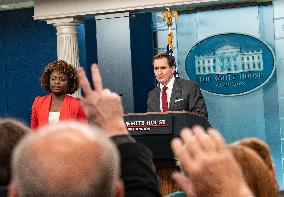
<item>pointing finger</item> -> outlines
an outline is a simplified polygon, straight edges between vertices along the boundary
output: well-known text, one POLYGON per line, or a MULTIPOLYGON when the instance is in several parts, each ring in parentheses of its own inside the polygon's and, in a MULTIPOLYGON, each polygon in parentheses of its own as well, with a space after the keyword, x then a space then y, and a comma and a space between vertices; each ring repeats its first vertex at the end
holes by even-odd
POLYGON ((92 77, 95 89, 95 91, 100 92, 103 90, 103 86, 101 77, 98 66, 97 64, 93 64, 91 68, 92 72, 92 77))
POLYGON ((77 69, 77 74, 78 72, 80 87, 81 85, 83 92, 84 90, 84 92, 87 97, 90 93, 91 95, 92 89, 88 80, 85 73, 84 69, 80 67, 80 68, 77 69))

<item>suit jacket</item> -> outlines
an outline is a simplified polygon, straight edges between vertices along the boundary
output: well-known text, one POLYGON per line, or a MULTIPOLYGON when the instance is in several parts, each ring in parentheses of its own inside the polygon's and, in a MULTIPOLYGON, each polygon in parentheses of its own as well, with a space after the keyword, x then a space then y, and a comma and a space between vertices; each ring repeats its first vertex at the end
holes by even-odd
MULTIPOLYGON (((198 85, 194 82, 190 80, 187 80, 176 78, 174 82, 171 96, 169 106, 169 111, 184 111, 195 112, 201 115, 206 118, 208 117, 208 114, 204 98, 198 85)), ((158 86, 151 90, 148 95, 147 108, 148 113, 149 112, 160 112, 160 87, 158 86)))
POLYGON ((117 140, 113 139, 118 137, 112 137, 114 143, 116 144, 120 154, 121 160, 121 179, 123 180, 125 189, 125 197, 162 197, 161 192, 160 194, 159 184, 153 161, 152 153, 147 147, 142 144, 134 142, 130 142, 126 139, 130 137, 126 135, 118 136, 121 139, 117 140))
POLYGON ((9 196, 7 195, 8 193, 8 187, 6 186, 0 186, 0 197, 5 197, 9 196))
MULTIPOLYGON (((45 125, 48 124, 49 110, 51 102, 51 94, 49 94, 45 96, 40 96, 36 97, 34 101, 32 106, 31 123, 31 128, 34 129, 45 125)), ((61 121, 64 120, 78 120, 83 122, 87 122, 87 119, 83 110, 80 104, 79 100, 71 96, 66 95, 65 94, 63 103, 61 108, 59 120, 61 121)))

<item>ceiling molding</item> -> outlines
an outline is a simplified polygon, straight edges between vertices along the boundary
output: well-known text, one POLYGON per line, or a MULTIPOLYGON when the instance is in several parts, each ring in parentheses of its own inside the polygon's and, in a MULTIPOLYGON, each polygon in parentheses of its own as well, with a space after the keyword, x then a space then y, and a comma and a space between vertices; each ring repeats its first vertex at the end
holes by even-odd
POLYGON ((265 0, 177 0, 173 1, 165 0, 109 0, 83 0, 85 1, 79 0, 35 0, 34 7, 34 19, 41 20, 69 17, 76 16, 81 17, 79 16, 98 14, 105 14, 121 12, 141 11, 149 9, 163 9, 167 6, 178 6, 185 5, 192 8, 197 7, 203 6, 226 5, 230 4, 239 3, 263 2, 265 0))
POLYGON ((32 0, 0 0, 0 11, 14 10, 17 9, 29 8, 34 7, 34 1, 32 0))

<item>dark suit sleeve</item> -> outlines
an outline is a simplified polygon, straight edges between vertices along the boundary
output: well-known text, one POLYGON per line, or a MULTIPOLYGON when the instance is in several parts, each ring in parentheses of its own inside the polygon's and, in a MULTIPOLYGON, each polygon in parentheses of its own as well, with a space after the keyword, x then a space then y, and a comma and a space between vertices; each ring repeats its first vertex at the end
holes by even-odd
POLYGON ((121 158, 121 177, 124 183, 126 197, 161 197, 158 180, 153 162, 152 154, 150 150, 142 144, 133 142, 125 143, 117 143, 117 145, 121 158))
POLYGON ((195 112, 206 118, 208 118, 208 114, 207 109, 204 98, 201 91, 199 87, 196 83, 192 83, 190 93, 188 96, 188 99, 189 111, 195 112))
POLYGON ((0 186, 0 197, 7 197, 8 195, 8 190, 7 186, 0 186))

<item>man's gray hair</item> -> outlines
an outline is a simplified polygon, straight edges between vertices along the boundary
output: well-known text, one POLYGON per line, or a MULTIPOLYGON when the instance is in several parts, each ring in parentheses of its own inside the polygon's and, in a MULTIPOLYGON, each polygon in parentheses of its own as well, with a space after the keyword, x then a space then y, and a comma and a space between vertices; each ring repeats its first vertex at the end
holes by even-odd
POLYGON ((44 197, 62 197, 66 196, 70 197, 77 196, 83 197, 87 196, 110 197, 115 195, 115 186, 120 176, 119 156, 118 152, 114 144, 105 135, 100 129, 73 122, 65 122, 39 129, 37 133, 33 133, 28 135, 21 141, 13 152, 12 169, 12 177, 17 189, 18 195, 21 197, 39 196, 44 197), (76 137, 80 138, 83 137, 87 144, 91 144, 91 146, 76 146, 76 137), (39 147, 47 147, 42 151, 39 147), (55 135, 50 141, 50 136, 55 135), (64 145, 62 147, 61 140, 64 145), (47 154, 42 154, 43 151, 47 154))

